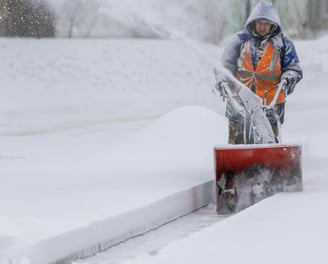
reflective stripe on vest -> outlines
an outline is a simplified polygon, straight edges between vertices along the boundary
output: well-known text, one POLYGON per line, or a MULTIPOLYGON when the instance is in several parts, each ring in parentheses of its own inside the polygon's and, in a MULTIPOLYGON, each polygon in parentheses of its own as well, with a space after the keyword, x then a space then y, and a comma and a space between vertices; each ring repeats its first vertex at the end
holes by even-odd
MULTIPOLYGON (((243 83, 250 88, 255 88, 256 94, 262 98, 264 104, 270 104, 276 92, 281 76, 280 54, 280 50, 275 49, 274 44, 270 41, 267 46, 264 52, 262 57, 259 61, 255 71, 252 60, 251 51, 251 40, 246 41, 241 49, 240 57, 237 62, 238 70, 236 77, 243 83)), ((281 93, 278 98, 277 103, 281 103, 285 102, 285 97, 284 93, 281 93)))

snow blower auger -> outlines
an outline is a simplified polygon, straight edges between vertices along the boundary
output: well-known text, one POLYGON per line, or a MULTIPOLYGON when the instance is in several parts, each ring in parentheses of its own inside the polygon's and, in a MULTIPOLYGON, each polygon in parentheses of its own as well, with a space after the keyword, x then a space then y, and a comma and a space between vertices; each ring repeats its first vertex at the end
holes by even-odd
POLYGON ((302 150, 301 145, 280 144, 280 139, 275 137, 270 123, 266 114, 267 111, 274 111, 274 106, 280 93, 284 91, 285 82, 281 82, 278 87, 277 93, 270 105, 264 105, 262 99, 245 86, 228 74, 214 70, 216 80, 220 87, 219 91, 223 99, 228 101, 235 111, 241 114, 244 119, 244 127, 248 129, 244 131, 244 139, 247 144, 239 145, 214 146, 215 168, 216 196, 216 209, 219 214, 230 214, 238 212, 258 202, 279 192, 288 191, 302 191, 302 166, 301 162, 302 150))

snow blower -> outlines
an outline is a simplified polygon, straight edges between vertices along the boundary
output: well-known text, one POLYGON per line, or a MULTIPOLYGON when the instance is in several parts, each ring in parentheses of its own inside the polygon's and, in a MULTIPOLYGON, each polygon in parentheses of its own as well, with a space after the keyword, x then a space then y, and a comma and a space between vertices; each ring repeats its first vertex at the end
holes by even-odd
POLYGON ((238 212, 262 200, 279 192, 286 191, 302 191, 302 168, 301 164, 302 150, 301 145, 282 144, 279 139, 274 134, 266 113, 270 110, 274 115, 274 107, 280 93, 284 91, 285 81, 281 82, 278 87, 277 92, 273 100, 269 105, 265 105, 261 99, 247 87, 228 74, 223 71, 214 70, 218 90, 223 98, 223 100, 227 100, 231 107, 243 117, 244 121, 244 141, 247 144, 216 146, 214 147, 216 194, 216 209, 219 214, 229 214, 238 212))

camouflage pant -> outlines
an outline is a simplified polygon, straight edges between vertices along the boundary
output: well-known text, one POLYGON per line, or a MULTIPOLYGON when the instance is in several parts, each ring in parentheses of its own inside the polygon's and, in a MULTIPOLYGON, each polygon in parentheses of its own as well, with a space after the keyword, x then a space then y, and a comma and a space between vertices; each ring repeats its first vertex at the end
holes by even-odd
MULTIPOLYGON (((248 136, 247 133, 245 136, 244 128, 244 124, 236 122, 232 120, 229 120, 229 134, 228 143, 231 144, 251 144, 254 142, 249 142, 249 140, 247 140, 248 136)), ((279 138, 279 129, 277 123, 275 124, 271 124, 272 129, 274 134, 276 138, 279 138)), ((246 131, 248 130, 246 127, 246 131)))

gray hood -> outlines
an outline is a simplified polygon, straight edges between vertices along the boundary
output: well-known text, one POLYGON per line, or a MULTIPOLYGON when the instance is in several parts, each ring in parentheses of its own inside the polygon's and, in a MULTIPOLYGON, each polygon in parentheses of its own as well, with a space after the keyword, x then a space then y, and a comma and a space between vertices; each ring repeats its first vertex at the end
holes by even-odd
POLYGON ((271 23, 275 25, 276 25, 277 28, 275 34, 277 34, 281 32, 281 24, 279 14, 277 10, 275 5, 272 3, 261 1, 254 7, 254 8, 247 20, 244 27, 250 33, 254 32, 253 31, 253 22, 260 19, 267 20, 271 23))

